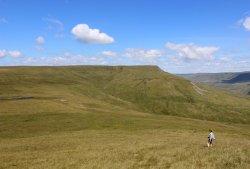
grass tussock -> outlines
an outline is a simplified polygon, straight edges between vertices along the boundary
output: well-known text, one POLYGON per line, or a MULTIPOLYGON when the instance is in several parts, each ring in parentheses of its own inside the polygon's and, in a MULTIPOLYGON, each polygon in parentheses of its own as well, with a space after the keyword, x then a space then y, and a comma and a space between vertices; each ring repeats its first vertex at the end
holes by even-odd
POLYGON ((130 132, 121 130, 114 130, 110 131, 104 130, 91 130, 56 134, 44 136, 10 140, 1 140, 1 151, 0 160, 1 168, 83 168, 90 169, 95 168, 99 169, 118 168, 130 169, 147 168, 170 168, 175 169, 198 168, 215 169, 219 168, 224 169, 236 169, 234 168, 248 169, 250 165, 250 140, 239 135, 238 138, 233 138, 224 133, 217 133, 217 139, 212 148, 206 147, 206 141, 205 132, 178 131, 168 130, 164 130, 146 130, 134 132, 130 132))

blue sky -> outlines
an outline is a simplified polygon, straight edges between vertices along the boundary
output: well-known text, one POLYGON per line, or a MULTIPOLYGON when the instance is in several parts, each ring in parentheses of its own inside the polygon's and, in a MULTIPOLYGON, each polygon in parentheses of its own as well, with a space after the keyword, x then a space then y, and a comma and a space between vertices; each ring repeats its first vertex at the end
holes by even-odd
POLYGON ((112 0, 93 0, 89 1, 85 0, 43 0, 39 1, 27 0, 0 0, 0 66, 29 65, 158 65, 164 70, 173 73, 217 72, 238 71, 250 71, 250 0, 211 0, 207 1, 187 0, 137 0, 116 1, 112 0))

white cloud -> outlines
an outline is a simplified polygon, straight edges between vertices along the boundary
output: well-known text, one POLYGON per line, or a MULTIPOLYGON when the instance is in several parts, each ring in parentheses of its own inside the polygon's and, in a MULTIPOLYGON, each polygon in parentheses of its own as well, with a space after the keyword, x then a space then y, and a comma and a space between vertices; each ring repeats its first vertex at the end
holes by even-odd
POLYGON ((140 61, 144 63, 154 63, 156 62, 158 57, 161 56, 162 56, 163 53, 159 50, 153 49, 149 50, 141 49, 132 48, 128 48, 128 50, 127 48, 124 55, 127 57, 135 59, 140 61))
POLYGON ((38 36, 36 39, 37 44, 44 44, 45 43, 45 39, 41 36, 38 36))
POLYGON ((4 50, 0 50, 0 58, 8 56, 15 58, 17 58, 23 55, 22 54, 21 52, 16 50, 10 51, 4 50))
POLYGON ((80 54, 76 54, 69 52, 63 52, 65 53, 61 56, 47 57, 32 57, 26 58, 22 60, 17 64, 20 65, 28 65, 43 66, 47 65, 51 66, 68 65, 106 65, 107 63, 104 58, 96 56, 89 56, 80 54))
POLYGON ((242 23, 243 27, 248 31, 250 31, 250 17, 248 17, 244 19, 242 23))
POLYGON ((5 57, 7 54, 8 53, 4 50, 0 50, 0 58, 5 57))
POLYGON ((56 38, 62 38, 64 37, 63 33, 64 29, 64 25, 60 20, 53 18, 49 17, 47 18, 43 18, 43 19, 47 24, 48 30, 52 31, 54 34, 56 38))
POLYGON ((0 18, 0 23, 4 23, 2 24, 7 23, 9 22, 4 18, 0 18))
POLYGON ((171 50, 175 50, 173 51, 177 52, 177 55, 185 60, 200 60, 204 59, 207 60, 211 60, 214 58, 213 55, 215 53, 220 49, 217 47, 213 47, 197 46, 191 43, 189 44, 181 44, 167 43, 165 47, 171 50))
POLYGON ((101 54, 102 55, 110 57, 114 57, 118 55, 117 54, 116 52, 108 51, 102 51, 101 54))
POLYGON ((8 55, 15 58, 19 57, 23 54, 19 51, 15 50, 16 51, 8 51, 8 55))
POLYGON ((112 43, 114 42, 114 38, 104 33, 100 32, 100 30, 98 29, 92 29, 86 24, 77 24, 71 31, 72 33, 79 42, 89 44, 107 44, 112 43))
POLYGON ((44 50, 44 46, 43 46, 45 42, 46 42, 44 37, 40 36, 39 36, 35 39, 37 44, 34 46, 33 47, 34 49, 40 51, 44 50))
POLYGON ((33 49, 40 51, 43 51, 45 48, 41 45, 36 45, 32 47, 34 48, 33 49))
POLYGON ((220 62, 221 61, 227 62, 231 60, 231 58, 226 56, 219 58, 220 62))

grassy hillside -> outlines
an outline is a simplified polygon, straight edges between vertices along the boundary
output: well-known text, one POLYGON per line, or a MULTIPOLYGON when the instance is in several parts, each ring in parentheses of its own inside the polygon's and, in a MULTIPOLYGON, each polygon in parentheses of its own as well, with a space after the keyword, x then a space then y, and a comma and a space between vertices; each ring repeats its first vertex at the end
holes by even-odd
POLYGON ((190 80, 209 86, 215 87, 226 90, 227 91, 240 94, 249 95, 250 95, 250 72, 239 72, 235 73, 207 73, 189 74, 185 74, 179 75, 177 76, 183 77, 190 80))
POLYGON ((122 66, 118 67, 98 66, 73 66, 71 67, 6 67, 0 68, 0 98, 5 99, 14 99, 20 97, 33 97, 29 100, 24 100, 0 101, 1 107, 0 113, 6 114, 6 112, 19 113, 34 111, 38 113, 41 112, 76 112, 80 110, 97 109, 129 109, 157 114, 162 114, 201 119, 230 122, 250 123, 250 108, 249 99, 231 95, 225 92, 201 86, 196 86, 188 81, 162 71, 157 67, 153 66, 140 66, 128 67, 122 66), (197 88, 206 91, 200 94, 197 88))
POLYGON ((0 159, 0 168, 67 168, 106 169, 110 168, 121 169, 119 168, 129 169, 172 168, 170 169, 202 168, 215 169, 219 168, 224 169, 233 169, 237 168, 246 169, 250 168, 250 130, 249 126, 243 125, 227 125, 211 122, 176 117, 142 114, 134 115, 132 112, 128 115, 99 112, 89 112, 90 114, 79 113, 75 114, 66 113, 62 114, 44 114, 17 116, 18 115, 1 118, 0 159), (208 130, 212 126, 216 135, 216 140, 212 148, 206 147, 208 130))
POLYGON ((0 168, 105 168, 128 168, 132 169, 147 168, 239 168, 246 169, 250 167, 250 103, 249 99, 234 95, 218 90, 201 86, 162 71, 156 66, 136 66, 132 67, 118 66, 114 67, 102 66, 70 66, 66 67, 0 67, 0 168), (217 137, 213 148, 206 148, 206 142, 209 128, 213 128, 217 137))

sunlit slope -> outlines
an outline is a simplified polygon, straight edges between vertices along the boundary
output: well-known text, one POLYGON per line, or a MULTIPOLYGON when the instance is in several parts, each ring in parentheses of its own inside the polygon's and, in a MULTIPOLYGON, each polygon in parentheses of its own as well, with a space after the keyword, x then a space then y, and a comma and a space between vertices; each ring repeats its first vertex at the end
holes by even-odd
POLYGON ((39 113, 43 112, 54 113, 68 113, 97 111, 106 112, 146 112, 156 114, 162 114, 210 120, 229 122, 250 123, 250 100, 218 90, 201 86, 197 86, 189 81, 164 72, 155 66, 80 66, 67 66, 63 67, 4 67, 0 68, 0 98, 1 114, 12 113, 18 114, 29 113, 39 113), (31 99, 25 100, 4 100, 7 99, 16 99, 22 97, 31 97, 31 99))

